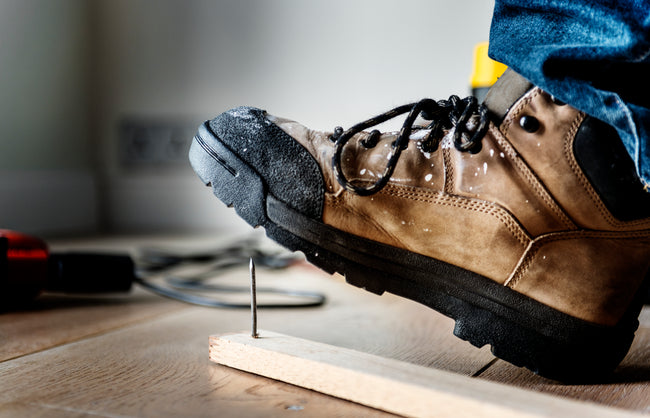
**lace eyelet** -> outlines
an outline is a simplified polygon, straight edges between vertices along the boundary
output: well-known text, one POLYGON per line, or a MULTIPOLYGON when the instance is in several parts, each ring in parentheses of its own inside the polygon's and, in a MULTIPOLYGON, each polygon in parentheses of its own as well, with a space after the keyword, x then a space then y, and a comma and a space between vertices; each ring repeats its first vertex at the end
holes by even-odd
POLYGON ((338 126, 334 128, 334 133, 328 137, 331 142, 336 142, 341 135, 342 135, 344 131, 342 127, 340 126, 338 126))
POLYGON ((439 143, 440 142, 430 137, 427 137, 427 138, 421 141, 418 145, 419 149, 423 152, 428 153, 432 153, 438 150, 439 143))
MULTIPOLYGON (((429 146, 438 145, 443 128, 455 127, 454 136, 454 142, 461 152, 469 152, 474 153, 480 151, 482 139, 489 129, 488 111, 486 105, 478 104, 477 99, 471 96, 461 100, 456 96, 450 96, 449 101, 435 101, 431 99, 427 99, 397 107, 353 126, 346 131, 340 132, 338 128, 330 138, 335 141, 332 159, 332 169, 340 185, 350 192, 360 196, 369 196, 382 190, 389 182, 402 152, 407 149, 411 140, 411 135, 416 118, 424 110, 427 116, 435 117, 430 127, 432 135, 424 140, 431 140, 431 144, 424 144, 425 148, 429 146), (391 150, 384 171, 378 176, 376 181, 368 186, 355 184, 344 175, 342 167, 342 153, 347 142, 355 135, 370 127, 377 125, 404 113, 408 113, 397 138, 392 144, 391 150), (474 116, 478 117, 478 126, 468 127, 469 121, 474 116), (469 137, 465 142, 462 137, 469 137)), ((373 135, 368 134, 365 139, 368 146, 373 135)), ((422 140, 415 146, 422 147, 422 140)))
POLYGON ((534 117, 525 115, 520 118, 519 123, 522 128, 525 131, 529 133, 533 133, 539 130, 540 126, 540 125, 539 121, 534 117))
POLYGON ((377 144, 382 133, 378 130, 372 130, 367 137, 360 141, 361 144, 364 148, 369 149, 375 147, 377 144))

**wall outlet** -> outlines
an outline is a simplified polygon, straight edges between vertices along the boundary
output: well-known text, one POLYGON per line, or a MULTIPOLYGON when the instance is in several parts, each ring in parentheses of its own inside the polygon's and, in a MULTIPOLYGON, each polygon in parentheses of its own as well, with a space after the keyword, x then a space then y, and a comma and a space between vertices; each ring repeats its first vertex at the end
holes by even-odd
POLYGON ((121 165, 130 168, 147 167, 176 166, 188 166, 188 154, 190 145, 199 123, 189 122, 182 122, 164 119, 144 119, 126 118, 119 125, 119 152, 121 165))

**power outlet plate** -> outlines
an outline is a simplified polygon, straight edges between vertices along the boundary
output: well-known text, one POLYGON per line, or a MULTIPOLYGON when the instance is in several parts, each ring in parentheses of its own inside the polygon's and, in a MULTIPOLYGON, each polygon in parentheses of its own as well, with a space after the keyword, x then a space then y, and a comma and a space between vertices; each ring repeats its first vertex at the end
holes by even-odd
POLYGON ((188 154, 192 139, 199 123, 170 120, 166 119, 146 119, 128 118, 121 121, 119 128, 119 152, 121 165, 128 168, 163 167, 180 167, 188 165, 188 154))

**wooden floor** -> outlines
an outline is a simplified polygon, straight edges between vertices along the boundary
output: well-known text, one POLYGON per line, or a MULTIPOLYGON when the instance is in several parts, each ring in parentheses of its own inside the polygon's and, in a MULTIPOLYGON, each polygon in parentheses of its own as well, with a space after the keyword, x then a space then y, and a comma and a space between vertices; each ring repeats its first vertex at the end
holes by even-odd
MULTIPOLYGON (((208 358, 208 335, 245 330, 250 328, 250 311, 200 308, 165 299, 136 288, 129 295, 87 298, 44 295, 30 310, 0 314, 0 416, 59 416, 74 417, 97 416, 283 416, 342 416, 346 417, 389 416, 383 412, 211 363, 208 358)), ((328 304, 319 308, 259 310, 259 326, 263 329, 379 355, 477 378, 650 415, 650 307, 646 307, 641 316, 641 325, 631 350, 611 382, 594 385, 563 385, 542 378, 494 358, 487 347, 478 349, 452 335, 453 321, 423 306, 391 295, 377 296, 348 285, 338 276, 329 276, 305 264, 282 271, 258 271, 258 286, 274 286, 323 292, 328 296, 328 304)), ((210 245, 211 238, 171 239, 105 239, 55 243, 55 248, 121 249, 155 245, 195 246, 210 245)), ((247 284, 247 270, 230 272, 224 280, 247 284)))

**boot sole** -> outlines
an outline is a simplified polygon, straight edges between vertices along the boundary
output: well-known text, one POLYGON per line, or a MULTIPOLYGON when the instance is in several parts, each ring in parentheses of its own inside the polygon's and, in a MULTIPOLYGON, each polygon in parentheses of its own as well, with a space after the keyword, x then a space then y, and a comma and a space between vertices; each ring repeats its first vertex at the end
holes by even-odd
POLYGON ((545 377, 566 382, 585 382, 602 379, 616 367, 627 353, 634 337, 642 301, 636 301, 617 326, 607 327, 587 322, 562 313, 482 276, 450 264, 402 249, 386 245, 343 232, 299 213, 269 193, 264 181, 254 169, 243 161, 213 134, 206 121, 195 137, 190 148, 190 163, 205 185, 211 186, 215 195, 253 227, 264 226, 268 237, 293 251, 302 251, 309 262, 331 274, 337 272, 345 276, 347 282, 378 295, 388 292, 419 302, 455 320, 454 334, 479 348, 489 344, 494 355, 515 365, 527 368, 545 377))

